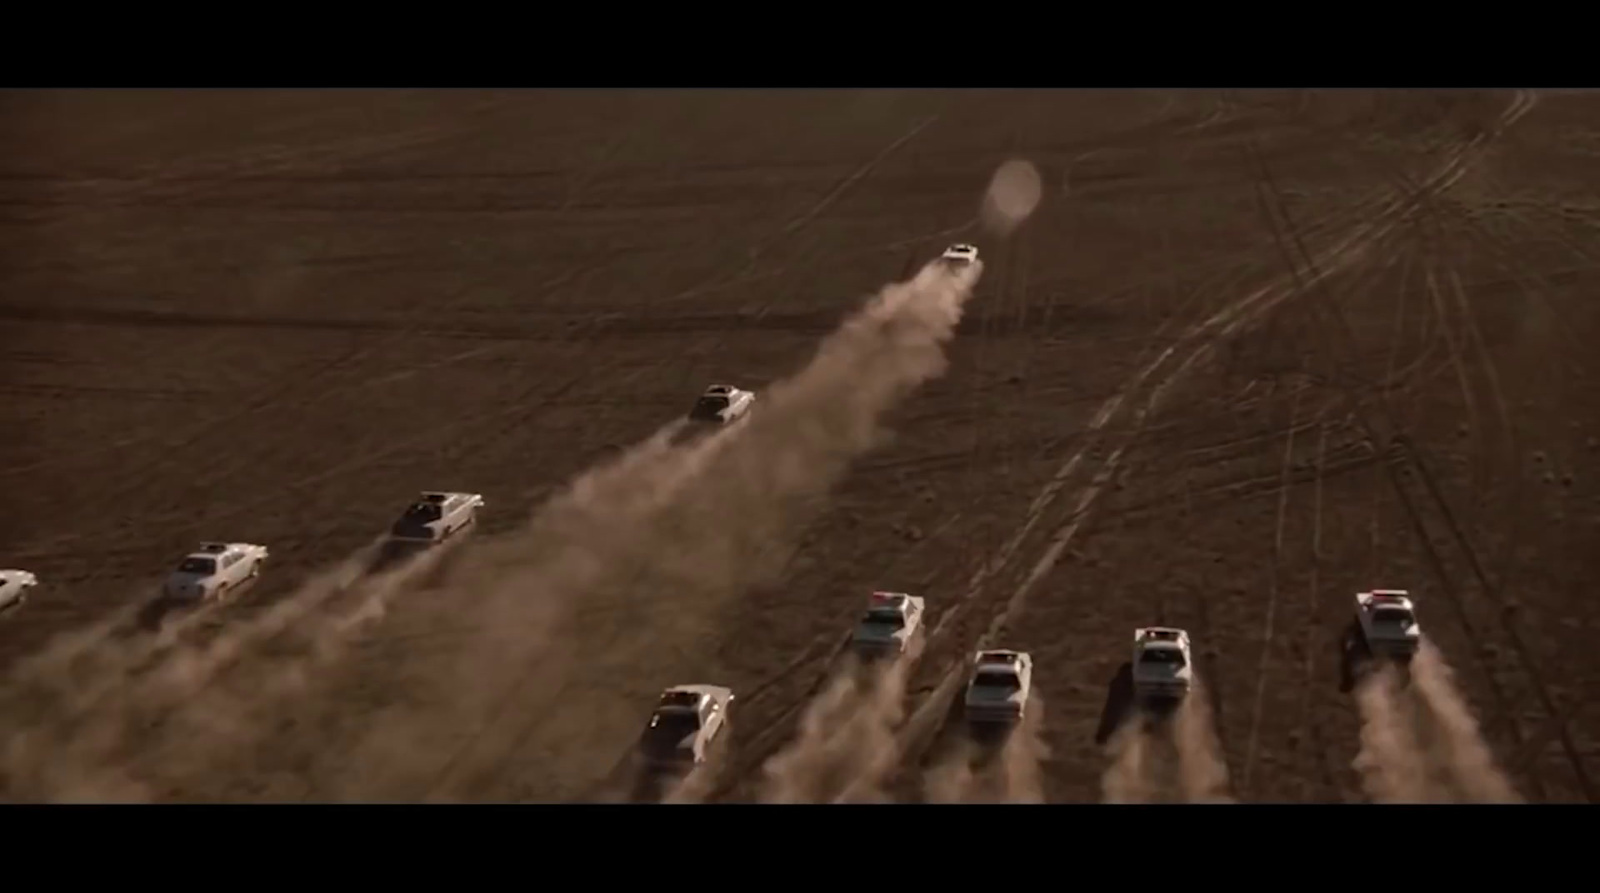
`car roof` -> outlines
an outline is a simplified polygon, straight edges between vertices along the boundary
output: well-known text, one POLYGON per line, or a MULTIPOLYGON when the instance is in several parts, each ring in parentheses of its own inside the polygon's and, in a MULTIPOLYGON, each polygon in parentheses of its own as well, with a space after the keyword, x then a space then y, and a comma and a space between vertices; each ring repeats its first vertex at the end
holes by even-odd
POLYGON ((1176 646, 1187 640, 1187 634, 1185 630, 1165 627, 1149 627, 1142 629, 1136 633, 1137 641, 1142 645, 1156 647, 1165 645, 1176 646))
POLYGON ((993 667, 997 668, 1019 666, 1023 663, 1025 654, 1017 651, 1001 649, 979 651, 975 660, 980 667, 993 667))

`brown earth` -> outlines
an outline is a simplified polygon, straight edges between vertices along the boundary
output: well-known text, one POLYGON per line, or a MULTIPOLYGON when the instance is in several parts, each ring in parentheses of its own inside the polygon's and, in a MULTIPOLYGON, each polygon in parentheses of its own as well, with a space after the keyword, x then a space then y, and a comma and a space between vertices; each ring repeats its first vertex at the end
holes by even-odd
MULTIPOLYGON (((1496 760, 1527 800, 1594 800, 1600 718, 1583 709, 1596 681, 1600 434, 1593 232, 1600 223, 1600 100, 1579 93, 722 91, 16 92, 0 95, 0 376, 5 490, 0 565, 34 569, 46 585, 0 622, 7 734, 51 756, 6 764, 9 798, 568 800, 612 795, 618 767, 662 685, 713 680, 738 692, 732 752, 714 799, 755 795, 764 762, 785 746, 868 589, 924 594, 935 630, 909 683, 912 730, 942 709, 928 694, 979 642, 1031 650, 1043 706, 1036 773, 1047 801, 1097 801, 1110 759, 1096 737, 1107 690, 1137 626, 1164 621, 1192 631, 1230 797, 1247 801, 1361 801, 1357 699, 1339 689, 1338 645, 1358 588, 1409 587, 1496 760), (528 513, 578 473, 652 435, 713 380, 765 387, 797 370, 859 301, 959 239, 979 244, 987 267, 949 351, 949 370, 889 411, 893 439, 854 461, 842 482, 802 474, 791 513, 721 502, 628 552, 599 548, 627 519, 599 512, 582 524, 528 513), (261 629, 236 655, 185 666, 166 700, 139 701, 119 664, 39 684, 18 662, 56 637, 143 601, 194 540, 265 542, 274 556, 261 584, 186 632, 175 655, 261 629), (363 625, 331 626, 339 598, 300 582, 357 553, 420 488, 484 492, 483 528, 429 579, 401 578, 363 625), (979 224, 979 200, 992 172, 1007 158, 1027 158, 1043 174, 1043 203, 1009 239, 979 224), (650 576, 678 550, 697 561, 753 530, 775 542, 745 574, 650 576), (604 567, 562 571, 563 599, 526 609, 579 552, 666 583, 594 591, 604 567), (95 745, 50 751, 52 737, 99 724, 95 745), (270 606, 304 603, 304 615, 276 620, 270 606)), ((940 752, 932 735, 902 732, 897 791, 912 792, 940 752)), ((139 633, 104 640, 148 664, 139 633)))

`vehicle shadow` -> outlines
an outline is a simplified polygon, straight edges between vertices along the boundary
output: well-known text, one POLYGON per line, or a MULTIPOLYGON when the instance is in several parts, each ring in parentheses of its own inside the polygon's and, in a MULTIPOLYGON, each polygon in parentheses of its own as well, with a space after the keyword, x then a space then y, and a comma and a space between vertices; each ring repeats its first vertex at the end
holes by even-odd
POLYGON ((1097 745, 1104 746, 1124 723, 1134 714, 1136 705, 1134 693, 1131 662, 1124 661, 1117 669, 1108 682, 1099 721, 1096 730, 1094 740, 1097 745))
POLYGON ((1337 643, 1339 675, 1339 690, 1341 694, 1350 694, 1365 675, 1372 669, 1373 657, 1366 645, 1358 620, 1351 619, 1344 627, 1337 643))

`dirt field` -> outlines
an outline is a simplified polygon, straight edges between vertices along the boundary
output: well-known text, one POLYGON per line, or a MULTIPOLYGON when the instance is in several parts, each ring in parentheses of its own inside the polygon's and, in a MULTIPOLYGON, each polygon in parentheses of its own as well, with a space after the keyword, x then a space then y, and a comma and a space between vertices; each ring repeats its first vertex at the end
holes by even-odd
POLYGON ((0 616, 7 800, 569 800, 619 797, 626 758, 662 686, 713 681, 737 692, 730 749, 698 800, 760 799, 829 691, 838 644, 873 588, 925 595, 931 635, 890 708, 846 747, 843 798, 951 799, 951 736, 938 731, 965 658, 982 645, 1028 649, 1037 661, 1034 718, 995 798, 1094 803, 1143 753, 1105 739, 1107 692, 1141 624, 1189 629, 1205 694, 1177 724, 1178 774, 1143 767, 1145 796, 1305 802, 1494 798, 1466 776, 1501 773, 1525 801, 1594 801, 1600 778, 1600 716, 1584 710, 1600 679, 1600 616, 1588 588, 1600 573, 1600 376, 1597 372, 1600 100, 1586 94, 1367 92, 141 92, 0 93, 0 417, 7 512, 0 521, 0 566, 31 569, 44 581, 26 605, 0 616), (1340 644, 1358 589, 1409 588, 1436 653, 1410 689, 1423 705, 1445 663, 1478 724, 1418 719, 1409 796, 1380 790, 1384 721, 1340 685, 1340 644), (986 265, 953 335, 867 326, 806 364, 865 298, 914 273, 954 240, 978 244, 986 265), (198 539, 263 542, 273 553, 261 583, 220 607, 148 632, 129 619, 198 539), (480 529, 433 565, 362 578, 353 560, 421 489, 471 489, 488 498, 480 529), (645 442, 717 380, 776 391, 772 419, 725 453, 726 481, 645 442), (978 213, 991 176, 1008 158, 1030 161, 1043 183, 1038 209, 1008 236, 978 213), (561 488, 598 463, 621 461, 574 493, 561 488))

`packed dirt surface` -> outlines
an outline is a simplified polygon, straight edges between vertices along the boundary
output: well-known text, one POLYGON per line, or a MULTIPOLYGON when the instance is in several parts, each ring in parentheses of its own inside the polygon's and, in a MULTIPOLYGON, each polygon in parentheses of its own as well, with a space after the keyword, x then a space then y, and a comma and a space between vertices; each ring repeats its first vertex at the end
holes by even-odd
POLYGON ((1600 679, 1600 611, 1588 592, 1600 571, 1600 305, 1600 96, 1510 91, 470 91, 0 92, 0 465, 9 507, 0 523, 0 565, 40 576, 27 604, 0 613, 0 800, 299 801, 1594 802, 1600 779, 1600 716, 1586 709, 1600 679), (681 682, 727 685, 735 694, 729 731, 704 771, 669 789, 641 788, 629 758, 661 689, 681 682), (158 617, 149 606, 165 575, 202 539, 265 543, 272 555, 259 581, 215 607, 158 617), (958 717, 968 658, 993 646, 1028 650, 1036 661, 1027 719, 1003 741, 968 741, 958 717), (1158 623, 1191 632, 1199 689, 1159 722, 1118 701, 1135 628, 1158 623), (1409 589, 1426 639, 1411 667, 1351 673, 1346 645, 1357 590, 1409 589), (396 565, 377 565, 378 537, 422 489, 481 492, 488 502, 468 537, 396 565), (925 596, 929 621, 913 655, 869 672, 844 656, 844 638, 874 589, 925 596), (756 389, 758 411, 727 431, 690 433, 682 418, 712 382, 756 389), (980 266, 957 272, 929 262, 955 241, 979 247, 980 266))

